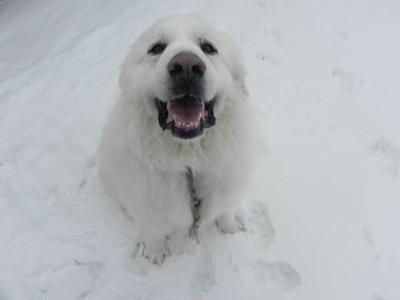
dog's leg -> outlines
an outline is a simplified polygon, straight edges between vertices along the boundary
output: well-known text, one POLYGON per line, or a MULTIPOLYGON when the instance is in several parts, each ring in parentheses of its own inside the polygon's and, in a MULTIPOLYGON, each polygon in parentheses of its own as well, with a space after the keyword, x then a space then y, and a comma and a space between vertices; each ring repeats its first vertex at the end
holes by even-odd
POLYGON ((209 174, 203 175, 202 174, 197 177, 197 182, 198 191, 201 196, 202 201, 200 214, 202 222, 207 223, 214 222, 222 233, 231 234, 245 230, 245 227, 240 217, 236 212, 240 206, 240 199, 242 196, 242 190, 240 184, 236 181, 232 180, 232 177, 225 181, 226 176, 209 174))
POLYGON ((135 203, 131 202, 129 208, 135 216, 135 220, 139 230, 137 254, 146 258, 152 263, 157 264, 161 264, 172 252, 168 245, 171 241, 168 237, 173 235, 186 234, 192 221, 189 197, 187 190, 187 186, 184 174, 164 174, 160 172, 150 173, 143 177, 147 178, 147 181, 142 183, 138 189, 142 192, 140 200, 135 203))
POLYGON ((245 227, 242 220, 232 212, 233 213, 224 213, 216 217, 216 224, 218 228, 222 233, 227 234, 233 234, 240 231, 245 231, 245 227))
POLYGON ((171 240, 170 240, 169 236, 178 236, 187 234, 190 222, 190 212, 187 212, 187 216, 182 217, 188 220, 184 224, 173 224, 160 216, 157 220, 152 216, 148 215, 147 222, 141 221, 140 223, 140 233, 137 240, 137 248, 136 255, 144 257, 154 264, 162 264, 165 259, 172 254, 173 249, 169 248, 171 240), (163 222, 159 222, 161 218, 163 222))
POLYGON ((216 193, 202 199, 202 205, 200 213, 200 218, 203 223, 215 222, 216 226, 222 233, 229 234, 233 234, 240 231, 245 231, 244 223, 241 216, 236 212, 239 206, 239 201, 235 199, 230 195, 224 197, 222 193, 216 193))
POLYGON ((169 249, 168 249, 166 241, 167 237, 162 237, 164 238, 159 238, 152 240, 147 240, 144 242, 139 242, 137 245, 137 254, 149 260, 151 263, 160 265, 161 264, 162 264, 166 257, 170 255, 171 254, 169 249))

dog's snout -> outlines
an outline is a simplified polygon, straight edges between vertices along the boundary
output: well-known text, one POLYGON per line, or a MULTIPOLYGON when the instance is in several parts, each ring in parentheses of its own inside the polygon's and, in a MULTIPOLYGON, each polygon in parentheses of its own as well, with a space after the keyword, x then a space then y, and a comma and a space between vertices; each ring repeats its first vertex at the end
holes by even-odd
POLYGON ((183 52, 174 56, 169 63, 167 67, 169 73, 172 78, 177 79, 183 79, 202 78, 206 70, 206 66, 202 60, 196 55, 192 53, 187 52, 183 52))

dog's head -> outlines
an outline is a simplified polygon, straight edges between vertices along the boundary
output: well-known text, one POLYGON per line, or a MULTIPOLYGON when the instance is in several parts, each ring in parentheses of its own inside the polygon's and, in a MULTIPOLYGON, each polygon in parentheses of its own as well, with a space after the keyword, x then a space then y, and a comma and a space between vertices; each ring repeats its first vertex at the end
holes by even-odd
POLYGON ((154 120, 162 130, 170 130, 173 136, 180 139, 190 139, 203 136, 207 128, 218 126, 218 118, 227 105, 234 105, 233 101, 238 97, 232 93, 245 93, 244 82, 244 76, 245 72, 239 52, 234 42, 226 35, 218 31, 208 23, 199 17, 191 16, 173 16, 160 21, 144 32, 133 46, 127 59, 122 68, 120 83, 124 97, 131 101, 139 101, 138 106, 146 120, 154 120))

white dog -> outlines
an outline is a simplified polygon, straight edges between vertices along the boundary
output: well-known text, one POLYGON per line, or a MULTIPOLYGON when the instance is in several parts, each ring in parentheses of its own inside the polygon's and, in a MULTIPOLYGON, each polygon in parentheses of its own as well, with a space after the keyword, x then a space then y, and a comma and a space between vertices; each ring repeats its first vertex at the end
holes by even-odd
POLYGON ((100 165, 100 175, 107 189, 124 207, 137 224, 142 255, 159 264, 170 253, 165 239, 172 234, 187 234, 195 222, 208 223, 215 221, 223 233, 235 233, 239 226, 234 214, 241 199, 244 187, 248 177, 253 145, 253 134, 252 121, 244 78, 245 72, 239 50, 232 40, 199 17, 191 16, 175 16, 163 19, 144 32, 132 48, 122 67, 120 78, 121 95, 105 128, 99 151, 100 165), (195 203, 200 198, 201 204, 195 203))

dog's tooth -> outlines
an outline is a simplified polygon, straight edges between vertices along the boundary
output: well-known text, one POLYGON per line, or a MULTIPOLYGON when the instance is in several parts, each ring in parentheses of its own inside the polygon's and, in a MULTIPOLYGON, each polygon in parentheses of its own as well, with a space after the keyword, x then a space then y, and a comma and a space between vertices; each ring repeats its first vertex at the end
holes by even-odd
POLYGON ((176 119, 174 118, 175 116, 168 112, 168 114, 166 122, 168 123, 176 119))

